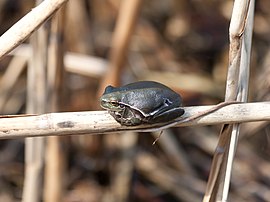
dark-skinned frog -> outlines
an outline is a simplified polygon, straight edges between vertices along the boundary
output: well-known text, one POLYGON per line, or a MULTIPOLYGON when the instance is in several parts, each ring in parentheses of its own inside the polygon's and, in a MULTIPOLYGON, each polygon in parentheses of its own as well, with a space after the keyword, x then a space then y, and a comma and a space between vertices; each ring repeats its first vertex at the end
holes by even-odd
POLYGON ((107 86, 103 95, 101 96, 100 101, 101 107, 105 109, 122 125, 133 126, 142 124, 146 124, 165 123, 170 122, 184 114, 184 110, 181 108, 182 102, 181 96, 166 86, 160 83, 152 81, 142 81, 133 83, 120 87, 107 86))

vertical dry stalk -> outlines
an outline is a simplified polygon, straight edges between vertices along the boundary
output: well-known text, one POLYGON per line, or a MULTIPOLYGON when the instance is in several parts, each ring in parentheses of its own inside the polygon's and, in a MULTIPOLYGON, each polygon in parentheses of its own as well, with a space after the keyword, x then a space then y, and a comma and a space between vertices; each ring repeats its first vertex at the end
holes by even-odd
POLYGON ((105 88, 109 83, 113 85, 118 85, 119 83, 121 70, 123 67, 127 51, 133 31, 134 31, 135 23, 137 19, 139 13, 139 9, 142 1, 140 0, 131 0, 129 1, 122 1, 121 4, 116 26, 112 41, 112 47, 110 53, 110 62, 108 70, 101 84, 99 89, 98 96, 102 94, 105 88))
POLYGON ((91 40, 91 31, 92 27, 88 26, 91 25, 91 21, 88 17, 87 13, 87 9, 85 5, 85 1, 69 1, 67 4, 66 21, 65 32, 68 33, 65 37, 67 42, 69 43, 69 47, 72 47, 72 51, 76 52, 77 53, 82 53, 87 55, 91 55, 92 51, 91 40), (73 28, 76 27, 75 29, 73 28))
MULTIPOLYGON (((247 101, 248 84, 249 76, 249 69, 251 45, 252 39, 251 40, 253 25, 254 5, 254 1, 239 1, 235 0, 230 27, 230 43, 229 64, 225 100, 230 101, 235 100, 245 102, 247 101)), ((205 196, 203 201, 227 201, 230 181, 232 165, 237 145, 240 124, 234 124, 232 125, 224 125, 221 131, 218 145, 215 152, 206 191, 205 196)))
MULTIPOLYGON (((47 111, 58 111, 60 89, 61 89, 63 77, 63 36, 64 20, 63 9, 62 9, 52 18, 51 25, 50 39, 49 43, 48 64, 48 107, 47 111)), ((54 136, 48 138, 46 151, 45 178, 45 185, 44 202, 55 202, 62 201, 63 187, 64 154, 61 150, 61 145, 60 137, 54 136)))
MULTIPOLYGON (((47 32, 43 26, 32 36, 31 41, 33 48, 33 52, 32 57, 30 61, 28 69, 27 86, 27 113, 33 114, 35 113, 40 114, 45 112, 46 94, 46 77, 47 55, 47 32)), ((41 184, 42 180, 42 169, 44 161, 44 138, 41 137, 37 138, 28 138, 25 140, 26 144, 26 152, 25 156, 26 160, 26 168, 24 185, 23 194, 23 202, 35 202, 40 201, 41 197, 41 192, 42 188, 41 184)))
POLYGON ((242 41, 242 37, 245 30, 247 16, 249 4, 249 0, 243 2, 235 0, 230 26, 229 31, 230 42, 229 59, 229 64, 227 77, 226 90, 225 97, 225 101, 231 101, 236 100, 236 98, 239 76, 239 70, 241 57, 242 41))
MULTIPOLYGON (((254 12, 254 4, 255 4, 254 0, 250 0, 249 7, 247 15, 246 24, 245 30, 243 34, 240 65, 239 72, 239 79, 237 91, 237 96, 236 101, 247 102, 249 84, 250 66, 250 57, 251 53, 252 35, 253 30, 254 12)), ((227 201, 229 189, 233 161, 235 154, 237 146, 241 124, 233 124, 230 142, 229 146, 227 163, 225 170, 224 177, 222 176, 224 179, 224 185, 219 187, 218 194, 218 200, 227 201)))

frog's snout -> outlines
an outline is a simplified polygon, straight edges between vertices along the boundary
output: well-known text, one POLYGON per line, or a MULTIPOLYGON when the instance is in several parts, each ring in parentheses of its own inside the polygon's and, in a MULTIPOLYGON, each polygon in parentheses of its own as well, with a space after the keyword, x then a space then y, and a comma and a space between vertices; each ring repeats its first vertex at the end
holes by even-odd
POLYGON ((105 109, 108 109, 108 106, 106 105, 108 105, 106 101, 102 99, 100 99, 100 106, 105 109))

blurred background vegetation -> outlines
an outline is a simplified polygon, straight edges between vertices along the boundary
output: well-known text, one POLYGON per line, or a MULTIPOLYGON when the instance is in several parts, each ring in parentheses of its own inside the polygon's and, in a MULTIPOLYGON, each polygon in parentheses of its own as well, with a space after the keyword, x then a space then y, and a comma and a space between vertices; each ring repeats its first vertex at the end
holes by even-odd
MULTIPOLYGON (((122 67, 116 78, 111 78, 108 74, 114 49, 112 41, 122 1, 118 0, 69 0, 64 9, 65 16, 63 42, 65 55, 70 54, 79 56, 63 60, 67 67, 63 84, 65 92, 64 102, 61 111, 100 110, 98 99, 98 89, 103 87, 101 83, 114 84, 116 79, 120 85, 140 80, 154 80, 166 84, 182 95, 185 106, 213 104, 220 102, 224 99, 228 58, 228 46, 229 42, 228 31, 233 1, 205 0, 149 0, 141 2, 134 29, 131 34, 128 50, 124 54, 122 67), (80 71, 80 65, 90 69, 85 72, 80 71)), ((69 136, 60 139, 64 159, 63 196, 62 201, 67 202, 131 201, 142 202, 161 202, 200 201, 203 196, 214 150, 217 142, 220 126, 206 126, 208 127, 174 128, 166 131, 157 144, 151 145, 157 134, 116 134, 93 136, 69 136)), ((229 201, 270 201, 269 127, 267 123, 251 123, 242 125, 239 145, 235 160, 229 201)), ((249 101, 269 101, 270 71, 270 0, 257 0, 254 23, 249 101)), ((0 201, 21 201, 24 175, 24 139, 0 140, 0 201)), ((27 92, 26 88, 27 72, 25 68, 9 92, 5 92, 5 84, 1 79, 15 54, 11 54, 0 61, 0 95, 5 95, 0 98, 1 114, 12 114, 25 113, 27 92)), ((0 0, 0 31, 1 35, 17 21, 32 9, 36 3, 32 0, 0 0)), ((23 44, 29 47, 29 39, 23 44)))

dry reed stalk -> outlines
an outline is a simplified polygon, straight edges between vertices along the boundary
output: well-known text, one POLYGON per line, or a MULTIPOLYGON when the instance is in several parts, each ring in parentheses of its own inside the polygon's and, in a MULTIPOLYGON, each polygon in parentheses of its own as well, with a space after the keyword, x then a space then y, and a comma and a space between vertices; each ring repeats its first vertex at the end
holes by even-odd
MULTIPOLYGON (((122 126, 112 118, 108 112, 104 111, 91 111, 89 112, 74 112, 52 113, 39 115, 21 116, 8 116, 0 118, 0 139, 6 138, 47 136, 54 135, 69 135, 110 133, 115 132, 130 131, 137 131, 146 132, 163 130, 171 126, 143 125, 132 127, 122 126)), ((270 102, 260 102, 258 103, 251 103, 235 104, 224 107, 212 113, 208 114, 190 122, 179 122, 176 126, 194 126, 211 125, 227 123, 252 122, 253 121, 270 121, 270 102)), ((182 119, 193 116, 206 110, 213 108, 215 106, 210 106, 183 107, 186 113, 182 117, 182 119)))
POLYGON ((2 58, 20 44, 32 33, 43 23, 50 18, 50 16, 62 6, 67 0, 44 0, 44 1, 34 8, 27 14, 22 18, 8 30, 0 37, 0 59, 2 58))
POLYGON ((99 57, 89 56, 82 54, 67 52, 64 57, 65 70, 69 72, 85 76, 96 78, 100 78, 106 71, 107 65, 108 67, 108 62, 104 59, 99 57))
MULTIPOLYGON (((248 84, 249 76, 250 51, 251 49, 254 9, 254 1, 235 1, 230 26, 230 41, 229 64, 227 79, 227 83, 225 99, 227 101, 231 101, 235 100, 243 102, 247 101, 248 84)), ((203 202, 212 201, 227 201, 233 161, 237 145, 239 133, 239 128, 240 124, 235 124, 231 125, 224 125, 221 131, 218 145, 215 152, 208 182, 206 191, 203 202)))
MULTIPOLYGON (((63 37, 64 19, 63 8, 51 19, 51 26, 49 42, 48 63, 48 69, 47 67, 48 74, 47 91, 48 89, 47 111, 58 111, 60 106, 65 104, 60 102, 61 90, 63 90, 63 76, 64 72, 63 63, 63 37)), ((54 202, 63 201, 62 197, 63 195, 63 185, 64 165, 64 161, 65 157, 64 153, 61 149, 61 144, 60 137, 54 136, 47 139, 45 164, 44 197, 44 202, 54 202)))
POLYGON ((120 80, 121 70, 123 67, 126 55, 130 42, 131 37, 135 27, 135 23, 138 17, 140 7, 142 0, 132 0, 128 1, 122 1, 120 8, 116 26, 115 31, 113 35, 111 48, 110 53, 109 65, 106 73, 101 82, 98 93, 99 97, 103 92, 108 83, 118 86, 120 84, 120 80))
MULTIPOLYGON (((48 47, 47 45, 48 33, 44 26, 42 26, 31 36, 31 41, 33 48, 33 54, 29 64, 28 70, 27 85, 27 113, 45 113, 46 103, 46 77, 47 55, 47 51, 48 47)), ((44 162, 44 138, 40 137, 41 138, 27 138, 25 141, 26 146, 25 151, 25 179, 24 184, 22 201, 27 202, 36 202, 41 200, 42 190, 42 170, 44 162)))
MULTIPOLYGON (((64 62, 65 70, 69 72, 85 76, 96 78, 100 78, 106 71, 108 64, 107 60, 104 59, 99 57, 91 56, 83 54, 72 52, 66 52, 64 56, 64 62)), ((11 55, 24 57, 27 59, 29 59, 31 55, 32 50, 31 46, 24 44, 22 44, 9 54, 11 55)))
POLYGON ((93 52, 92 49, 93 47, 91 43, 91 36, 93 32, 91 25, 91 21, 88 17, 86 4, 85 1, 69 1, 67 5, 66 20, 65 32, 68 33, 65 37, 66 42, 67 42, 69 47, 72 47, 72 51, 83 54, 90 54, 93 52))

